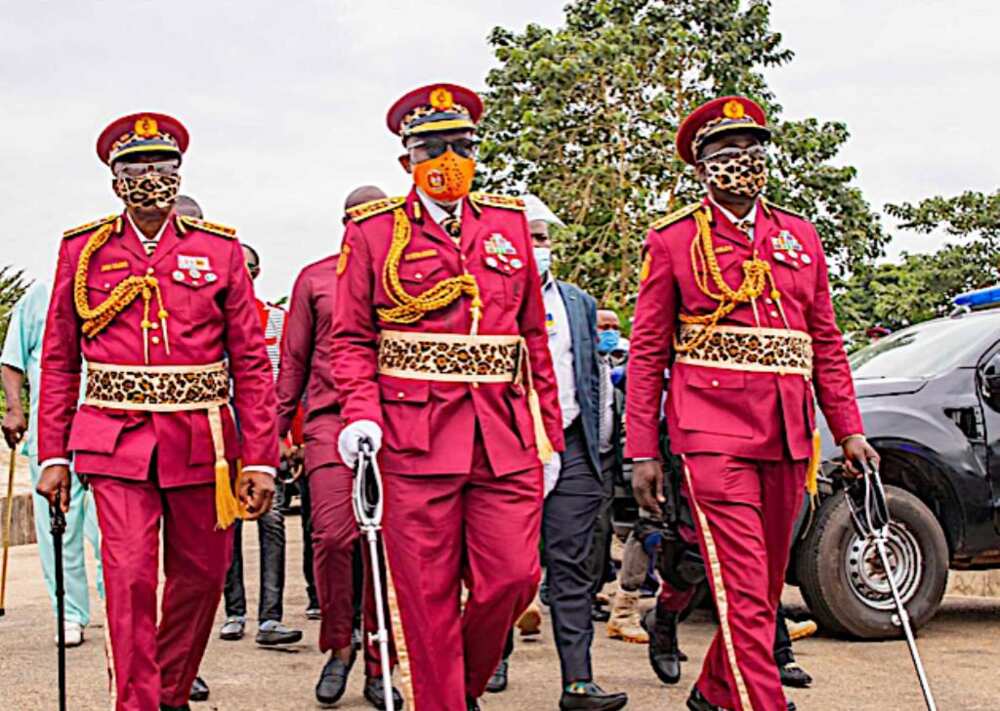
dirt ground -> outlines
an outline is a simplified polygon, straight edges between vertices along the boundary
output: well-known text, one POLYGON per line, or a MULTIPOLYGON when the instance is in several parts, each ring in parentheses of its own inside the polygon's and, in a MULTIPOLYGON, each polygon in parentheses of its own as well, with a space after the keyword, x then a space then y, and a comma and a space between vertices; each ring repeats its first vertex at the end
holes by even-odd
MULTIPOLYGON (((251 634, 241 642, 211 641, 201 670, 211 688, 210 702, 192 705, 193 711, 287 711, 317 708, 312 690, 324 660, 316 648, 318 623, 304 619, 305 595, 300 567, 301 535, 298 519, 289 519, 288 577, 285 604, 287 624, 306 630, 303 643, 280 651, 257 648, 251 634)), ((862 711, 915 710, 924 708, 904 642, 854 643, 819 636, 796 644, 799 661, 817 680, 811 690, 793 690, 790 696, 804 711, 842 709, 862 711)), ((919 644, 941 710, 992 710, 1000 707, 1000 599, 949 597, 940 613, 921 633, 919 644)), ((0 710, 5 711, 49 711, 56 708, 56 650, 52 642, 54 628, 34 545, 12 548, 5 617, 0 618, 0 710)), ((608 690, 627 690, 632 711, 682 709, 714 627, 707 617, 689 619, 681 629, 681 644, 690 657, 680 686, 666 687, 658 682, 647 665, 645 647, 608 640, 599 624, 594 643, 595 677, 608 690)), ((547 619, 540 641, 519 641, 512 662, 508 692, 482 700, 484 710, 557 710, 559 693, 558 664, 547 619)), ((84 646, 68 651, 70 710, 109 708, 103 646, 104 620, 102 605, 92 594, 93 619, 84 646)), ((250 610, 256 607, 257 568, 256 534, 244 536, 250 610)), ((368 709, 360 694, 361 678, 356 666, 349 691, 338 709, 368 709)), ((793 589, 785 597, 793 607, 802 605, 793 589)))

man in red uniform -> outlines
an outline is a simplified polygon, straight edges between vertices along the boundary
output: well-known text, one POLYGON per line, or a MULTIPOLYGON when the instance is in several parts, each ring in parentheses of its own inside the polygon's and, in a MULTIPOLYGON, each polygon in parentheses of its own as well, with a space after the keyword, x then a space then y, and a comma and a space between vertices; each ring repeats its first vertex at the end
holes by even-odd
MULTIPOLYGON (((353 472, 343 465, 337 450, 337 437, 341 428, 337 391, 331 376, 331 337, 339 254, 308 265, 302 270, 294 285, 282 343, 281 364, 277 382, 279 434, 288 435, 296 413, 305 396, 304 447, 306 478, 302 483, 308 494, 311 510, 315 576, 322 615, 319 644, 321 651, 330 653, 316 687, 316 699, 323 704, 334 704, 344 695, 350 670, 355 660, 352 638, 354 612, 353 597, 353 563, 359 532, 352 506, 353 472)), ((377 645, 366 644, 364 697, 376 708, 385 708, 385 696, 377 645)), ((377 631, 373 592, 368 584, 371 576, 366 576, 364 625, 369 634, 377 631)), ((378 188, 366 187, 352 192, 345 206, 347 210, 361 203, 386 197, 378 188)), ((402 706, 402 697, 394 690, 395 709, 402 706)))
POLYGON ((40 494, 66 509, 69 489, 69 457, 93 487, 101 531, 109 630, 119 711, 187 709, 189 693, 208 639, 232 552, 232 522, 238 514, 253 520, 269 510, 278 455, 273 381, 242 251, 232 229, 174 214, 181 159, 189 136, 177 119, 152 113, 127 116, 112 123, 98 138, 98 156, 111 168, 115 192, 125 201, 126 211, 67 232, 61 246, 44 341, 40 398, 40 494), (161 525, 166 579, 158 628, 156 606, 161 525), (86 388, 82 406, 77 405, 83 361, 86 365, 86 388), (237 459, 243 467, 232 490, 237 459), (233 407, 241 424, 236 431, 233 407))
POLYGON ((377 201, 354 209, 340 257, 334 321, 333 372, 346 425, 338 440, 343 463, 353 466, 364 438, 378 448, 385 479, 384 533, 388 559, 389 601, 397 605, 402 624, 394 624, 402 690, 412 711, 479 709, 477 700, 500 659, 507 632, 533 598, 539 578, 538 544, 542 502, 542 462, 563 449, 563 433, 555 378, 549 354, 540 282, 520 199, 469 192, 475 169, 474 127, 483 109, 478 95, 460 86, 437 84, 412 91, 394 104, 386 118, 391 131, 402 136, 415 186, 408 196, 377 201), (461 612, 462 582, 470 594, 461 612))
POLYGON ((672 450, 683 457, 685 482, 721 623, 687 707, 694 710, 772 711, 787 707, 772 654, 776 610, 782 589, 792 526, 800 505, 808 461, 813 451, 814 403, 816 396, 849 464, 877 456, 864 438, 850 373, 831 303, 826 261, 817 231, 808 221, 759 197, 767 178, 766 143, 770 135, 762 108, 744 97, 722 97, 701 106, 684 121, 677 134, 678 155, 693 166, 708 192, 706 199, 653 223, 646 242, 631 348, 627 388, 629 415, 626 456, 636 460, 633 483, 640 505, 658 514, 664 485, 657 444, 664 369, 671 366, 671 382, 666 408, 672 450))

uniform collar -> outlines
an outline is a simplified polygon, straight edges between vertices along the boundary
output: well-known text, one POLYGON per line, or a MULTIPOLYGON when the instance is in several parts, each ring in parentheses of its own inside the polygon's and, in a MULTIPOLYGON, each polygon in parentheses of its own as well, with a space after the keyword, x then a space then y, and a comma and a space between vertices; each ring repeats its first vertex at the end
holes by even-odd
POLYGON ((415 190, 426 212, 435 223, 441 225, 444 220, 452 216, 456 217, 461 222, 463 216, 464 204, 464 200, 460 201, 457 205, 454 215, 452 215, 427 195, 421 188, 417 187, 415 190))
POLYGON ((744 217, 739 218, 712 198, 709 192, 708 199, 714 208, 720 211, 722 215, 728 219, 734 226, 747 221, 752 225, 756 225, 756 219, 758 208, 758 202, 756 199, 749 212, 744 217))
POLYGON ((126 218, 138 238, 143 242, 150 241, 159 242, 165 231, 169 222, 173 215, 172 212, 164 221, 156 234, 151 238, 147 238, 143 232, 138 228, 133 219, 130 212, 127 209, 125 212, 126 218))

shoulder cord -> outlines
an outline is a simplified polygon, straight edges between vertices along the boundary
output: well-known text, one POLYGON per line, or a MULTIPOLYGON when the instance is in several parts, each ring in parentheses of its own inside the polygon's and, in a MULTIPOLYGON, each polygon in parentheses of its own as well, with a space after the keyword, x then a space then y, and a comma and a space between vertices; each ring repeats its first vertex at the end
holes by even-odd
POLYGON ((776 303, 784 319, 784 311, 781 304, 781 294, 775 285, 770 263, 755 256, 742 264, 744 278, 738 289, 734 290, 725 282, 713 247, 711 229, 707 212, 703 208, 694 213, 699 233, 692 242, 691 249, 692 266, 697 286, 702 293, 720 303, 712 314, 698 315, 681 314, 679 318, 682 323, 704 326, 685 342, 675 337, 674 350, 682 354, 697 349, 711 338, 720 320, 732 312, 740 304, 752 301, 756 312, 755 300, 763 294, 769 283, 771 288, 770 296, 776 303), (709 280, 709 276, 718 292, 713 292, 709 280))
POLYGON ((384 320, 391 323, 410 324, 419 321, 425 314, 448 306, 463 295, 471 297, 470 311, 472 316, 471 334, 476 336, 482 309, 481 297, 475 277, 468 273, 443 280, 416 296, 408 294, 399 280, 398 268, 403 252, 411 241, 411 226, 404 209, 400 208, 394 211, 394 225, 391 245, 383 268, 382 279, 384 289, 395 307, 378 309, 378 315, 384 320))
POLYGON ((145 362, 149 364, 149 332, 153 324, 150 318, 150 305, 154 295, 159 308, 157 314, 163 333, 165 352, 170 354, 167 326, 168 313, 164 308, 162 295, 157 278, 150 275, 141 276, 133 275, 119 282, 104 301, 92 308, 89 303, 87 291, 87 277, 91 258, 107 241, 114 229, 114 223, 102 226, 88 240, 79 258, 74 279, 74 300, 77 313, 83 322, 82 333, 91 339, 103 330, 140 295, 143 300, 143 318, 142 322, 145 362))

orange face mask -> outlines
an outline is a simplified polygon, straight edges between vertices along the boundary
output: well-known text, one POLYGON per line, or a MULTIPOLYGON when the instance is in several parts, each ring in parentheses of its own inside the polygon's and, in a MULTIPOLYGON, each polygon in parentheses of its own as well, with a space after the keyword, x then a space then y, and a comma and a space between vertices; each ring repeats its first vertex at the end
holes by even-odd
POLYGON ((446 150, 442 155, 414 165, 413 170, 414 183, 432 199, 442 202, 455 202, 462 199, 470 192, 475 170, 475 160, 457 155, 453 150, 446 150))

